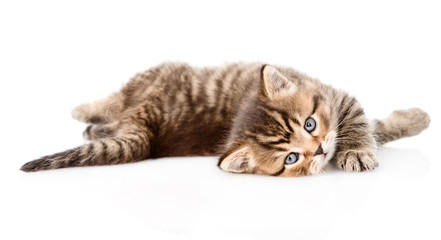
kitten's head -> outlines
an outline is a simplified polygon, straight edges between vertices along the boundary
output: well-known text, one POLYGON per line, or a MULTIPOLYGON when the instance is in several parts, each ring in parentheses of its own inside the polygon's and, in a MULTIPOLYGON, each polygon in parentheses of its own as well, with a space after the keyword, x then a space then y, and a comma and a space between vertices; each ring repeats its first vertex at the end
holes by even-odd
POLYGON ((331 104, 330 89, 317 81, 300 79, 287 73, 283 74, 273 67, 269 66, 263 66, 261 73, 260 90, 256 96, 251 97, 244 108, 238 115, 230 137, 228 141, 226 154, 221 157, 218 164, 221 169, 232 172, 241 173, 250 173, 279 176, 298 176, 314 174, 320 172, 322 168, 333 156, 336 143, 336 117, 331 104))

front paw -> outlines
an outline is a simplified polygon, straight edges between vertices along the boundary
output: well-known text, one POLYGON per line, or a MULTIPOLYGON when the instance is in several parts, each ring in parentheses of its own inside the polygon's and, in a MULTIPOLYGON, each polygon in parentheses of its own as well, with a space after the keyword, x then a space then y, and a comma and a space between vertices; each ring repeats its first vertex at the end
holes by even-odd
POLYGON ((337 154, 336 159, 336 166, 346 171, 354 171, 358 172, 368 170, 372 170, 379 165, 374 154, 368 151, 354 150, 347 150, 349 151, 344 151, 337 154))

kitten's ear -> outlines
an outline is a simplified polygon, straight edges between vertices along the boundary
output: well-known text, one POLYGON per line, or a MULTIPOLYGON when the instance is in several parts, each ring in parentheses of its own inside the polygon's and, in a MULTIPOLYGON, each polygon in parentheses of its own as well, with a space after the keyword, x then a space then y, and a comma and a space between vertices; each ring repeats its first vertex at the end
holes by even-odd
POLYGON ((296 88, 295 84, 287 79, 286 77, 275 68, 268 65, 264 65, 261 70, 261 91, 264 96, 272 100, 277 94, 284 93, 291 93, 295 92, 296 88))
POLYGON ((247 147, 242 147, 238 149, 233 151, 234 152, 229 152, 220 158, 218 165, 222 170, 230 172, 241 173, 249 173, 253 172, 254 166, 254 161, 251 154, 248 149, 247 147))

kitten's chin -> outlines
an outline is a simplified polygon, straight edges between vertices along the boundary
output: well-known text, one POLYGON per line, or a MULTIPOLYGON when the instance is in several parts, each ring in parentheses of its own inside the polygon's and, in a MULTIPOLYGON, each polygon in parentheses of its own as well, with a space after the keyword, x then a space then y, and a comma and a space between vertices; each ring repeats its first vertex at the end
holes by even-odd
POLYGON ((322 173, 324 170, 322 169, 326 166, 330 159, 328 155, 329 154, 322 154, 315 157, 310 169, 310 173, 313 174, 313 175, 322 173))
POLYGON ((323 163, 324 161, 325 165, 333 158, 335 151, 335 144, 332 144, 331 148, 330 146, 327 152, 326 151, 323 159, 323 163))

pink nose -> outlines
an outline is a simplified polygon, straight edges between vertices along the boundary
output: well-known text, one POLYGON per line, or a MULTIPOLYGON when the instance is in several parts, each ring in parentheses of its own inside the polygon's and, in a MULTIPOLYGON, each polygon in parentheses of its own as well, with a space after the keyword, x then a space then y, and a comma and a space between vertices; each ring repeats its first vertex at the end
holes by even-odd
POLYGON ((322 148, 321 143, 314 154, 314 156, 319 155, 324 153, 322 148))

